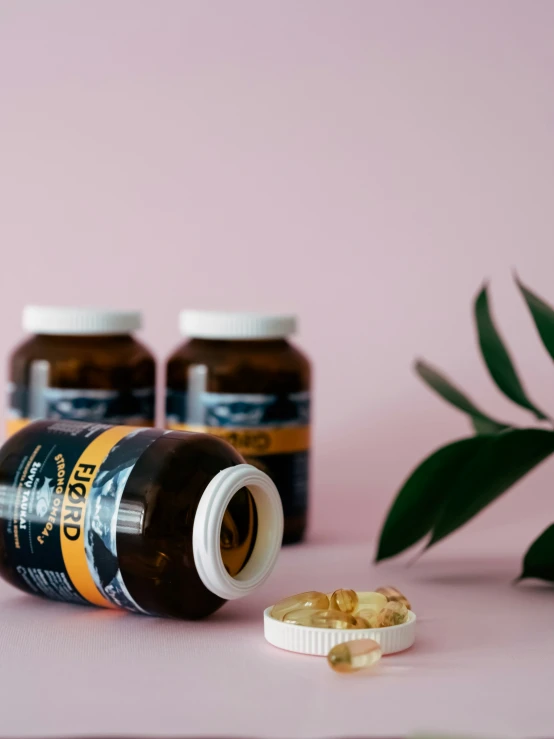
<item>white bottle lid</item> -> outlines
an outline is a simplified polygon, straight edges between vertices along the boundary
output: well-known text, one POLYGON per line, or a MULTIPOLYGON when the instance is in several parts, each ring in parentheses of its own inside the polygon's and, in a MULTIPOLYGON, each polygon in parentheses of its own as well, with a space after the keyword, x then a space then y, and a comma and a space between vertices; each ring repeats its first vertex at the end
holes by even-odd
POLYGON ((179 322, 181 333, 191 338, 230 340, 251 339, 274 339, 287 337, 295 333, 297 329, 297 317, 290 314, 268 314, 186 310, 181 312, 179 322))
POLYGON ((120 311, 85 308, 45 306, 28 305, 24 308, 22 320, 23 328, 30 333, 56 335, 111 335, 126 334, 140 329, 142 324, 142 317, 140 312, 134 311, 120 311))
POLYGON ((227 600, 237 599, 249 594, 263 584, 274 568, 282 543, 284 522, 282 504, 277 488, 267 475, 252 465, 241 464, 221 470, 211 481, 202 495, 195 515, 193 527, 193 553, 195 565, 199 575, 206 588, 218 596, 227 600), (258 526, 255 543, 249 558, 242 570, 234 578, 226 571, 222 558, 220 537, 224 514, 233 496, 245 486, 250 491, 256 508, 258 526))
POLYGON ((270 614, 273 606, 271 606, 264 611, 264 634, 267 641, 271 644, 282 649, 299 653, 321 656, 326 656, 334 646, 347 641, 361 639, 372 639, 379 644, 384 655, 391 654, 406 650, 412 646, 415 640, 416 616, 413 612, 409 611, 408 620, 402 624, 387 627, 363 629, 334 629, 302 626, 302 625, 286 623, 273 618, 270 614))

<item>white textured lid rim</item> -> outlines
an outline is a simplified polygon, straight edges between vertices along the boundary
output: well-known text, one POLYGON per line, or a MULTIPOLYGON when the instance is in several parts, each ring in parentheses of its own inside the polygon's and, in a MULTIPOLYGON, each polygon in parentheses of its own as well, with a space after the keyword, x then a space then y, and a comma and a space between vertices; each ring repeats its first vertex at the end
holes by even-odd
POLYGON ((295 333, 297 329, 297 317, 291 314, 277 314, 243 313, 189 310, 181 311, 179 319, 179 326, 182 334, 191 338, 218 339, 222 340, 259 339, 284 338, 295 333))
POLYGON ((142 324, 141 312, 135 311, 108 310, 89 308, 45 306, 28 305, 23 309, 22 323, 25 331, 38 334, 81 335, 107 335, 126 334, 140 329, 142 324))
POLYGON ((206 588, 218 596, 227 600, 237 599, 249 594, 263 584, 274 568, 281 548, 284 523, 282 504, 277 488, 267 475, 252 465, 242 464, 221 470, 210 482, 202 496, 196 512, 193 527, 193 552, 196 569, 206 588), (234 577, 230 576, 223 563, 220 545, 220 537, 224 514, 233 496, 243 487, 247 487, 253 497, 257 514, 257 528, 255 544, 249 559, 241 571, 234 577))
POLYGON ((310 627, 286 623, 270 617, 272 605, 264 611, 264 632, 266 640, 272 645, 285 650, 300 653, 319 656, 326 656, 332 648, 338 644, 348 641, 369 638, 374 640, 380 644, 383 654, 391 654, 405 650, 412 646, 415 640, 416 615, 410 610, 408 620, 404 623, 399 625, 374 629, 333 629, 310 627))

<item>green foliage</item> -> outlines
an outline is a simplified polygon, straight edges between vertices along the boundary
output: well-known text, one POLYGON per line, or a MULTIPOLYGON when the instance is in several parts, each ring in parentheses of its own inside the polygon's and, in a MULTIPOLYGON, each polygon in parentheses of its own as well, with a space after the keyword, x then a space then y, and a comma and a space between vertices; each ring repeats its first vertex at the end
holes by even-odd
POLYGON ((532 578, 541 579, 554 582, 554 524, 552 524, 535 540, 528 550, 524 558, 523 567, 523 571, 519 579, 532 578))
POLYGON ((486 286, 480 292, 475 301, 474 309, 475 319, 482 356, 493 379, 501 391, 514 402, 522 407, 531 411, 541 421, 548 417, 530 401, 519 379, 513 363, 501 337, 494 324, 490 311, 487 290, 486 286))
POLYGON ((475 436, 452 443, 440 449, 430 456, 413 472, 399 492, 388 515, 382 531, 378 548, 377 561, 392 557, 420 540, 432 531, 438 514, 445 502, 453 475, 459 474, 478 449, 487 443, 487 437, 475 436))
POLYGON ((461 391, 444 375, 427 363, 422 360, 418 360, 415 364, 415 369, 421 378, 444 399, 470 416, 473 425, 477 433, 494 433, 499 431, 506 430, 509 426, 493 419, 478 408, 469 397, 461 391))
POLYGON ((463 525, 492 502, 546 458, 554 452, 554 431, 535 429, 512 429, 502 433, 481 438, 485 441, 474 453, 458 476, 451 481, 444 505, 439 513, 433 529, 433 534, 428 546, 435 544, 463 525))
POLYGON ((542 341, 551 358, 554 359, 554 310, 545 302, 539 297, 527 288, 516 278, 517 284, 525 299, 530 311, 542 341))
MULTIPOLYGON (((420 359, 415 365, 416 372, 439 396, 469 416, 476 435, 447 445, 434 452, 416 468, 402 486, 391 507, 381 532, 376 559, 380 561, 395 556, 428 536, 427 548, 435 544, 465 524, 554 452, 554 431, 536 428, 517 428, 492 418, 481 409, 445 375, 420 359)), ((483 287, 475 300, 474 311, 478 340, 483 358, 491 376, 499 388, 510 400, 533 413, 537 419, 551 421, 548 415, 531 401, 518 376, 513 362, 495 325, 490 311, 487 287, 483 287)), ((554 524, 531 545, 525 557, 521 578, 536 577, 554 582, 554 524)), ((554 309, 518 281, 518 286, 528 306, 544 346, 554 360, 554 309)))

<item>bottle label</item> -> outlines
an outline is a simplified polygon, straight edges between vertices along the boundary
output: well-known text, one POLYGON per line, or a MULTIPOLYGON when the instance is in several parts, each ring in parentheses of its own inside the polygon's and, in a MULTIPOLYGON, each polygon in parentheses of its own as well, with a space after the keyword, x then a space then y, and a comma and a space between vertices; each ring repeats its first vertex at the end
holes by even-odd
POLYGON ((281 396, 265 394, 229 394, 206 392, 190 393, 168 390, 166 398, 166 416, 168 429, 199 431, 216 435, 231 443, 246 460, 268 474, 273 480, 281 495, 285 516, 299 515, 305 512, 307 506, 310 435, 310 396, 308 392, 300 392, 281 396))
POLYGON ((37 389, 9 382, 8 387, 7 420, 6 429, 8 437, 22 428, 33 420, 41 419, 70 420, 138 426, 152 426, 154 422, 154 410, 155 388, 132 389, 127 392, 107 390, 76 389, 45 387, 37 389))
POLYGON ((0 474, 0 524, 5 545, 7 562, 32 592, 57 600, 144 612, 127 590, 119 566, 116 538, 117 521, 120 503, 127 482, 140 456, 165 431, 79 422, 57 421, 29 429, 15 463, 9 464, 14 457, 5 459, 0 474))

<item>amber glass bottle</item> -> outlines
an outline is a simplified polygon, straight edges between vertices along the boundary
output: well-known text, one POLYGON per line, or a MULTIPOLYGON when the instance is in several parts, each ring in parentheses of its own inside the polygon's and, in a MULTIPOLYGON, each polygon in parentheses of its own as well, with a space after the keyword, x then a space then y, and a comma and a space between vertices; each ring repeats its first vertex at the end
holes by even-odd
POLYGON ((43 418, 83 420, 132 425, 154 425, 155 363, 153 355, 130 334, 141 327, 141 315, 134 312, 28 306, 23 313, 23 327, 33 335, 18 347, 11 356, 9 371, 7 429, 9 436, 31 420, 43 418))
POLYGON ((152 615, 192 618, 206 617, 226 601, 247 595, 264 582, 275 564, 282 540, 283 518, 280 499, 274 484, 264 473, 246 463, 228 443, 209 435, 67 421, 35 421, 11 437, 0 450, 0 577, 27 592, 62 601, 124 609, 152 615))
POLYGON ((310 431, 310 364, 307 358, 286 339, 297 329, 294 316, 282 316, 186 311, 181 314, 181 331, 190 338, 169 358, 167 369, 166 422, 168 428, 202 431, 225 438, 251 463, 267 473, 274 481, 281 495, 285 515, 284 544, 298 542, 303 538, 307 519, 310 431))

